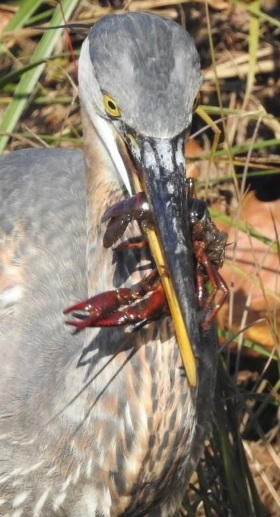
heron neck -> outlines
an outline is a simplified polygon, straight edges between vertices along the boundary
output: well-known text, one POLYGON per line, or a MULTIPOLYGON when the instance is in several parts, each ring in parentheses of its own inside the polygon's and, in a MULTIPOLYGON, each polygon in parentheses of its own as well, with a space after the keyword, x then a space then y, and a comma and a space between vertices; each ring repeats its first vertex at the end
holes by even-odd
MULTIPOLYGON (((116 172, 114 165, 103 143, 92 124, 84 109, 82 111, 82 119, 84 135, 84 148, 86 175, 87 230, 87 255, 88 285, 89 295, 95 294, 100 290, 104 290, 104 285, 96 286, 97 278, 96 272, 103 272, 100 276, 100 284, 105 283, 104 275, 106 270, 106 265, 110 263, 110 270, 112 270, 112 255, 111 250, 105 250, 103 246, 103 237, 105 229, 105 225, 101 223, 101 219, 106 209, 114 203, 123 198, 123 187, 116 172)), ((106 281, 107 289, 109 284, 106 281)))

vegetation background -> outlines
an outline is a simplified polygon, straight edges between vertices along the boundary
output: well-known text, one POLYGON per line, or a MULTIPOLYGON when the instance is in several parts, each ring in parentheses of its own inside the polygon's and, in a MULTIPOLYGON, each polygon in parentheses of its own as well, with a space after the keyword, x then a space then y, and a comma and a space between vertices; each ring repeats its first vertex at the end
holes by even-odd
POLYGON ((245 517, 280 516, 280 510, 280 381, 279 370, 280 286, 279 275, 280 249, 279 245, 280 223, 280 74, 280 6, 277 0, 252 1, 208 0, 185 1, 165 0, 91 0, 21 0, 0 3, 0 153, 31 146, 82 147, 82 136, 77 87, 77 61, 81 44, 89 26, 102 16, 125 11, 148 11, 174 19, 188 30, 194 38, 201 57, 204 81, 201 93, 201 105, 206 116, 194 116, 193 137, 187 147, 188 174, 197 178, 197 196, 207 199, 215 223, 229 233, 225 264, 222 273, 229 286, 229 297, 219 314, 220 363, 213 414, 213 429, 202 459, 186 493, 181 515, 196 516, 245 517), (45 30, 69 22, 75 25, 70 29, 45 30))

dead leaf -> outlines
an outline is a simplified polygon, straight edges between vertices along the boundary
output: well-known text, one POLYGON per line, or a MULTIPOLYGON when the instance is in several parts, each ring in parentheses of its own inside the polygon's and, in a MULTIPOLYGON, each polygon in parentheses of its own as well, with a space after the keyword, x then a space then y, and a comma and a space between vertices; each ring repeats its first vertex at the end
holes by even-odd
POLYGON ((262 202, 257 199, 253 191, 245 197, 239 221, 246 224, 248 232, 246 233, 234 227, 220 228, 229 232, 226 254, 226 261, 222 271, 222 275, 230 289, 233 300, 231 315, 229 313, 229 302, 225 303, 219 314, 219 323, 227 329, 232 321, 231 330, 237 331, 249 323, 253 323, 260 318, 265 318, 266 321, 257 324, 245 332, 245 337, 266 347, 271 348, 275 345, 276 337, 275 327, 280 331, 280 298, 279 255, 276 243, 280 235, 280 199, 270 202, 262 202), (274 241, 274 246, 261 241, 249 235, 249 227, 254 229, 266 237, 274 241))

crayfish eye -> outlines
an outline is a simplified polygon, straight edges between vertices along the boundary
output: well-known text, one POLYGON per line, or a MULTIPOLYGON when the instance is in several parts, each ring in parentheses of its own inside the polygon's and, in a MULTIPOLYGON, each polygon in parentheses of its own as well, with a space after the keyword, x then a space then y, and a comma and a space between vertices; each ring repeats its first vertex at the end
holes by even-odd
POLYGON ((191 223, 194 224, 203 220, 203 218, 207 217, 207 207, 205 202, 201 200, 195 198, 191 198, 190 203, 190 215, 191 223))
POLYGON ((112 118, 116 118, 120 117, 121 113, 120 109, 117 104, 115 100, 107 93, 103 93, 103 104, 106 112, 108 116, 109 116, 112 118))

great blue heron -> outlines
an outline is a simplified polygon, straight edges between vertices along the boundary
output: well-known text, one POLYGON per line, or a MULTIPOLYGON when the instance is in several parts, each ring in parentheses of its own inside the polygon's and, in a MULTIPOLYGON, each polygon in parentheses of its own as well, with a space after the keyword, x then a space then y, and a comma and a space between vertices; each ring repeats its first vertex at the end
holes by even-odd
POLYGON ((0 293, 1 318, 0 323, 1 354, 0 367, 0 513, 2 517, 101 516, 171 516, 178 510, 187 479, 195 467, 210 420, 212 392, 215 375, 215 329, 201 330, 195 294, 185 195, 185 174, 184 141, 192 119, 193 104, 202 81, 198 55, 190 36, 176 23, 149 14, 131 13, 103 18, 94 26, 83 44, 79 66, 79 80, 85 143, 85 153, 59 149, 23 150, 2 157, 0 161, 1 202, 0 293), (62 312, 70 303, 141 278, 146 251, 125 250, 114 253, 101 245, 105 227, 100 220, 106 208, 132 191, 131 164, 146 188, 153 214, 189 333, 197 368, 197 382, 192 388, 185 374, 174 334, 173 323, 169 317, 150 323, 137 331, 129 328, 94 329, 72 336, 64 324, 62 312))

